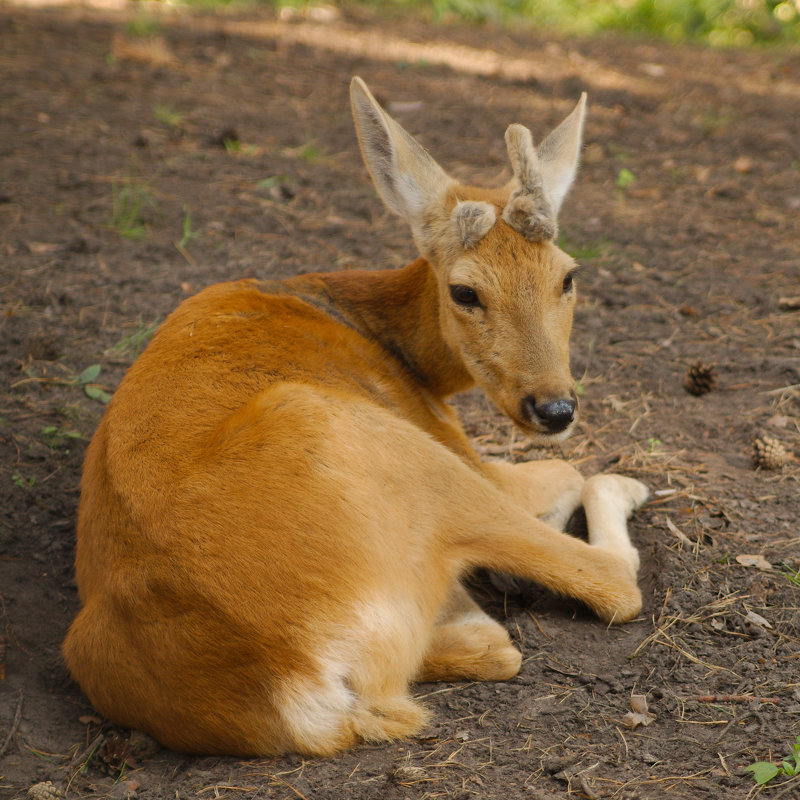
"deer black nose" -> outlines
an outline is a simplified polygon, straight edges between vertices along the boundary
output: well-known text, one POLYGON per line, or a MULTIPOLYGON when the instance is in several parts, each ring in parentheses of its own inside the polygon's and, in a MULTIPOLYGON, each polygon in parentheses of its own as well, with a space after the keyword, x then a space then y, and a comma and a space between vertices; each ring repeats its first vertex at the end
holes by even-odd
POLYGON ((574 399, 568 398, 539 402, 532 395, 522 400, 522 409, 523 415, 526 419, 540 423, 551 433, 558 433, 564 431, 573 421, 575 417, 576 403, 574 399))

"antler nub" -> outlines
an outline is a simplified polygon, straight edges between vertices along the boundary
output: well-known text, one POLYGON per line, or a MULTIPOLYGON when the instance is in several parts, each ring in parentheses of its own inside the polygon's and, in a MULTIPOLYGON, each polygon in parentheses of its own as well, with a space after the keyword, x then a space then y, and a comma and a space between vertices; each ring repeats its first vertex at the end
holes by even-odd
POLYGON ((554 239, 557 231, 556 218, 544 193, 541 167, 537 153, 533 146, 532 135, 526 127, 518 124, 513 124, 508 127, 505 136, 506 144, 514 175, 518 184, 512 193, 502 215, 503 220, 530 241, 541 241, 554 239))
POLYGON ((457 236, 462 247, 469 249, 475 246, 488 232, 496 222, 496 214, 494 206, 486 202, 476 201, 458 201, 452 213, 452 218, 456 226, 457 236))

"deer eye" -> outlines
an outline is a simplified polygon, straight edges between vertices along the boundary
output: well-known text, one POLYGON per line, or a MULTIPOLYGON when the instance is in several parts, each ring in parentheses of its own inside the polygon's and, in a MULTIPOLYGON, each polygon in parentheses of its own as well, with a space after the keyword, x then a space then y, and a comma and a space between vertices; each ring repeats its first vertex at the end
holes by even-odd
POLYGON ((570 271, 572 272, 567 273, 563 280, 562 289, 562 294, 566 294, 571 291, 574 285, 574 271, 570 271))
POLYGON ((472 307, 480 305, 480 302, 477 293, 470 287, 463 285, 452 285, 449 287, 451 297, 456 304, 467 307, 472 307))

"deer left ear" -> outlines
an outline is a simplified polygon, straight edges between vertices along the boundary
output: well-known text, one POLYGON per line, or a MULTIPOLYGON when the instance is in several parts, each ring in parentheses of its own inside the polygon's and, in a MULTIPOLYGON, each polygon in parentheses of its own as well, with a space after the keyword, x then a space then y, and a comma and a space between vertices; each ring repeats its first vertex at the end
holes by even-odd
POLYGON ((425 240, 425 212, 433 206, 442 205, 447 191, 454 182, 421 145, 416 142, 393 118, 382 109, 361 78, 353 77, 351 84, 351 103, 355 125, 363 157, 379 194, 386 206, 409 223, 419 244, 425 240))

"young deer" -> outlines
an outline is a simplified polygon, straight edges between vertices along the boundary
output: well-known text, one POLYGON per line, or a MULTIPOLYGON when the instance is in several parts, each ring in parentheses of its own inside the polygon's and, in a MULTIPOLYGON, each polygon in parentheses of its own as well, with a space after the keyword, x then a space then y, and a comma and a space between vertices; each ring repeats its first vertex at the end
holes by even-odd
POLYGON ((565 462, 483 463, 444 398, 476 384, 529 436, 545 445, 567 437, 578 414, 567 350, 575 299, 574 262, 555 245, 556 215, 576 172, 585 101, 535 150, 528 129, 512 124, 505 135, 515 178, 502 190, 484 190, 457 184, 379 105, 357 77, 351 84, 352 109, 364 159, 385 204, 409 223, 422 257, 400 270, 312 274, 281 281, 246 280, 209 287, 173 312, 119 386, 86 454, 78 522, 77 575, 82 607, 63 644, 67 665, 98 711, 116 723, 145 731, 170 748, 191 752, 260 755, 289 751, 328 756, 361 740, 377 741, 412 735, 426 722, 426 711, 408 695, 412 680, 506 680, 517 674, 521 658, 504 629, 476 605, 459 581, 476 566, 518 575, 585 602, 606 622, 628 621, 639 613, 638 554, 629 541, 625 520, 648 492, 638 481, 606 474, 585 480, 565 462), (587 509, 589 543, 559 531, 580 503, 587 509))

